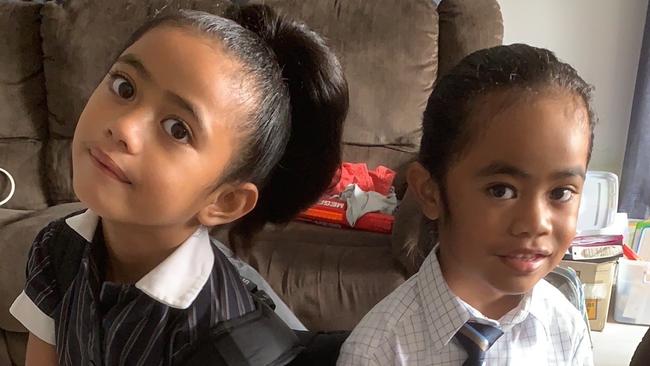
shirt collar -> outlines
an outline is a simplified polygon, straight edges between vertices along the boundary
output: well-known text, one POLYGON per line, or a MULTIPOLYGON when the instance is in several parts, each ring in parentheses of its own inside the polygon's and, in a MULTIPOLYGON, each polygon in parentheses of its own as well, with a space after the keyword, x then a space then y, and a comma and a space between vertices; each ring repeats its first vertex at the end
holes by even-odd
POLYGON ((518 306, 506 314, 498 322, 488 318, 455 295, 448 286, 442 274, 437 256, 438 246, 436 245, 420 267, 417 281, 428 329, 436 351, 447 345, 457 332, 468 320, 472 319, 489 325, 500 326, 503 331, 508 331, 514 326, 522 322, 531 314, 537 318, 545 314, 543 301, 541 304, 538 286, 524 296, 518 306))
MULTIPOLYGON (((537 319, 546 329, 549 333, 548 325, 552 323, 550 318, 552 313, 549 310, 549 305, 546 300, 549 297, 553 298, 558 295, 552 292, 556 288, 544 279, 541 279, 535 286, 531 292, 530 304, 528 308, 530 315, 537 319)), ((559 294, 563 297, 565 295, 559 294)))
MULTIPOLYGON (((167 258, 138 281, 134 286, 156 301, 174 308, 185 309, 191 305, 209 278, 214 264, 214 257, 207 228, 201 226, 167 258)), ((67 225, 75 231, 89 243, 91 243, 100 218, 89 209, 80 214, 66 219, 67 225)))
POLYGON ((459 298, 452 293, 442 275, 437 256, 438 248, 436 245, 421 266, 418 275, 417 281, 428 330, 432 338, 432 343, 436 352, 448 344, 457 332, 471 317, 470 313, 467 309, 459 300, 459 298))

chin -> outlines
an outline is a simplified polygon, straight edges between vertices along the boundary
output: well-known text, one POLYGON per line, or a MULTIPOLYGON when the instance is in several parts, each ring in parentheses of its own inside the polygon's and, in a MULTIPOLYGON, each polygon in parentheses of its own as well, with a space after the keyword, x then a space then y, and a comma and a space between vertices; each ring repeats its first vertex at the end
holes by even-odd
POLYGON ((527 293, 533 289, 534 287, 541 279, 537 277, 531 278, 513 278, 508 281, 497 281, 499 282, 492 285, 501 292, 507 295, 519 295, 527 293))

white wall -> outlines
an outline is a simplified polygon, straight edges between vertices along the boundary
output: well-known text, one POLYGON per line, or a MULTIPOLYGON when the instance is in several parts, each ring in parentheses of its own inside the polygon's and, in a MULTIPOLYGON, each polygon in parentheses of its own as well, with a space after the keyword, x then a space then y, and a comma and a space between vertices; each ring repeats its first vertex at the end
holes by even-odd
POLYGON ((624 157, 630 115, 648 0, 499 0, 504 20, 504 44, 525 43, 553 50, 559 58, 575 67, 584 79, 595 86, 594 108, 600 120, 595 132, 595 145, 590 169, 612 171, 620 176, 624 157))

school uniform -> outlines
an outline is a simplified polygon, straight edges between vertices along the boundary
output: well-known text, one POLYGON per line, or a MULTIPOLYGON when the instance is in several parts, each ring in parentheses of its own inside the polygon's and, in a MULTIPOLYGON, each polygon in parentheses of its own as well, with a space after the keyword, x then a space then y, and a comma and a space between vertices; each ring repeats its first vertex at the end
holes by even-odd
POLYGON ((236 270, 220 250, 211 244, 207 229, 201 227, 167 258, 135 284, 119 284, 106 281, 104 277, 107 255, 99 218, 92 211, 88 210, 80 214, 53 222, 41 231, 30 250, 27 267, 27 282, 24 290, 15 301, 9 311, 33 334, 56 347, 60 365, 179 365, 190 356, 218 323, 241 316, 255 310, 254 302, 236 270), (50 250, 54 245, 81 248, 81 259, 78 270, 67 289, 63 293, 57 288, 55 268, 50 250))
POLYGON ((426 259, 417 273, 372 309, 362 320, 342 347, 338 366, 375 366, 384 365, 435 366, 440 365, 451 366, 467 364, 506 365, 593 365, 591 343, 586 324, 577 309, 555 288, 542 279, 530 292, 525 295, 519 305, 498 320, 489 319, 453 294, 443 278, 438 260, 436 247, 426 259), (458 335, 469 323, 498 330, 501 334, 482 351, 481 361, 469 362, 470 353, 458 335))

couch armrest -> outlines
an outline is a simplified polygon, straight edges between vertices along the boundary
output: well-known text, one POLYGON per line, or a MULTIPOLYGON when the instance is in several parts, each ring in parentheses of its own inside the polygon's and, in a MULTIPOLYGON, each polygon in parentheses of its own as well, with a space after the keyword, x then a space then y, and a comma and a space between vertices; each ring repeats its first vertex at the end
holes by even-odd
POLYGON ((501 11, 497 0, 443 0, 438 7, 439 21, 439 52, 438 75, 442 75, 448 71, 464 57, 477 50, 502 44, 503 37, 503 21, 501 11))

